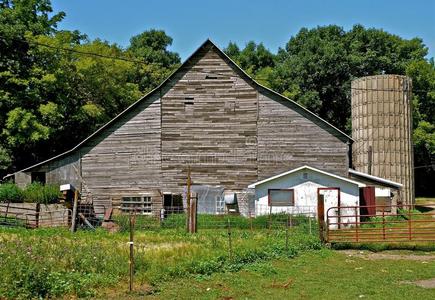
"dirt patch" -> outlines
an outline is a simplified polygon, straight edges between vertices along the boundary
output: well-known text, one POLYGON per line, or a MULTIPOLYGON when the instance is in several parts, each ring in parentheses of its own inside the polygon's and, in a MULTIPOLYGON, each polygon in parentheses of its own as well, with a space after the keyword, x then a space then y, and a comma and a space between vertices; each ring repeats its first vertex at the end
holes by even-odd
POLYGON ((369 260, 378 260, 382 259, 395 260, 403 260, 424 261, 435 261, 435 255, 427 255, 405 254, 400 254, 382 253, 378 253, 365 251, 351 250, 343 250, 338 252, 345 254, 349 257, 355 257, 364 259, 369 260))
POLYGON ((268 287, 275 288, 281 288, 286 289, 292 286, 293 282, 293 279, 291 278, 289 278, 286 282, 282 283, 276 283, 275 281, 268 287))
POLYGON ((407 281, 401 282, 407 284, 411 284, 416 285, 423 288, 431 289, 435 289, 435 278, 431 278, 433 279, 422 280, 414 281, 407 281))

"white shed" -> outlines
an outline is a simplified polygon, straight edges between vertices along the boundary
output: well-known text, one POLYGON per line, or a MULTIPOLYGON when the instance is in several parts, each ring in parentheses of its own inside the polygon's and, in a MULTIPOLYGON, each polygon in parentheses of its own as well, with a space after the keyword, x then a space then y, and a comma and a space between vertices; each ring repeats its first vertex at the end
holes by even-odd
MULTIPOLYGON (((257 216, 272 213, 277 213, 284 212, 292 214, 302 214, 306 215, 317 216, 318 200, 323 198, 325 222, 329 209, 329 216, 344 216, 339 218, 330 218, 330 221, 336 219, 343 223, 355 223, 355 217, 345 217, 355 214, 355 209, 337 209, 341 206, 359 206, 359 188, 367 186, 363 183, 330 173, 308 166, 303 166, 277 175, 249 185, 248 188, 255 189, 255 212, 257 216)), ((332 229, 338 227, 333 224, 329 226, 332 229)))

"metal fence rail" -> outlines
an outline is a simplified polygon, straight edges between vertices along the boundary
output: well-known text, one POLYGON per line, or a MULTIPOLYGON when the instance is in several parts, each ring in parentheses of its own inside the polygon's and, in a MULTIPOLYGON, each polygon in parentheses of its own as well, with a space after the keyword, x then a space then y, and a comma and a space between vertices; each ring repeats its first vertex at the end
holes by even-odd
POLYGON ((403 242, 435 242, 435 204, 429 204, 422 206, 407 205, 395 206, 376 205, 368 206, 358 206, 332 207, 327 211, 326 230, 327 241, 331 243, 373 243, 386 242, 390 243, 403 242), (366 212, 369 210, 375 210, 377 214, 370 214, 366 212))

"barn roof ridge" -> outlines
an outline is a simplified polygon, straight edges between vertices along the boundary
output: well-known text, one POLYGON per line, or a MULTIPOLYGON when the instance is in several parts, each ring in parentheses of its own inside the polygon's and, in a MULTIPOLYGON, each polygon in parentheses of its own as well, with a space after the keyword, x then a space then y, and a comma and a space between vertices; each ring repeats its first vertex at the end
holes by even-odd
POLYGON ((249 81, 256 87, 272 94, 282 99, 287 101, 327 126, 337 133, 336 137, 345 142, 352 143, 353 139, 342 131, 322 118, 296 102, 261 84, 256 81, 240 67, 222 50, 209 38, 207 38, 187 59, 164 80, 156 87, 140 98, 125 109, 120 113, 99 128, 72 148, 55 156, 7 175, 2 178, 5 179, 17 173, 27 171, 34 168, 72 153, 80 148, 84 144, 97 135, 112 124, 122 116, 137 106, 143 101, 161 90, 163 86, 170 82, 172 78, 186 66, 200 51, 202 49, 208 45, 217 50, 220 55, 221 55, 234 67, 249 81))

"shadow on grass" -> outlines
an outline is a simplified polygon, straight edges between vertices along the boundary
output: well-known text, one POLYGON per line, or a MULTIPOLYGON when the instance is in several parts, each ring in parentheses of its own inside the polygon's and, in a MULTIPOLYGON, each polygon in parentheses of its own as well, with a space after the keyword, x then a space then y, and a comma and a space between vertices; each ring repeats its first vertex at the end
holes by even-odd
POLYGON ((335 243, 331 244, 331 248, 335 250, 344 250, 349 249, 364 250, 368 250, 373 252, 377 252, 389 250, 401 250, 424 251, 435 251, 435 242, 419 243, 412 243, 405 243, 335 243))

